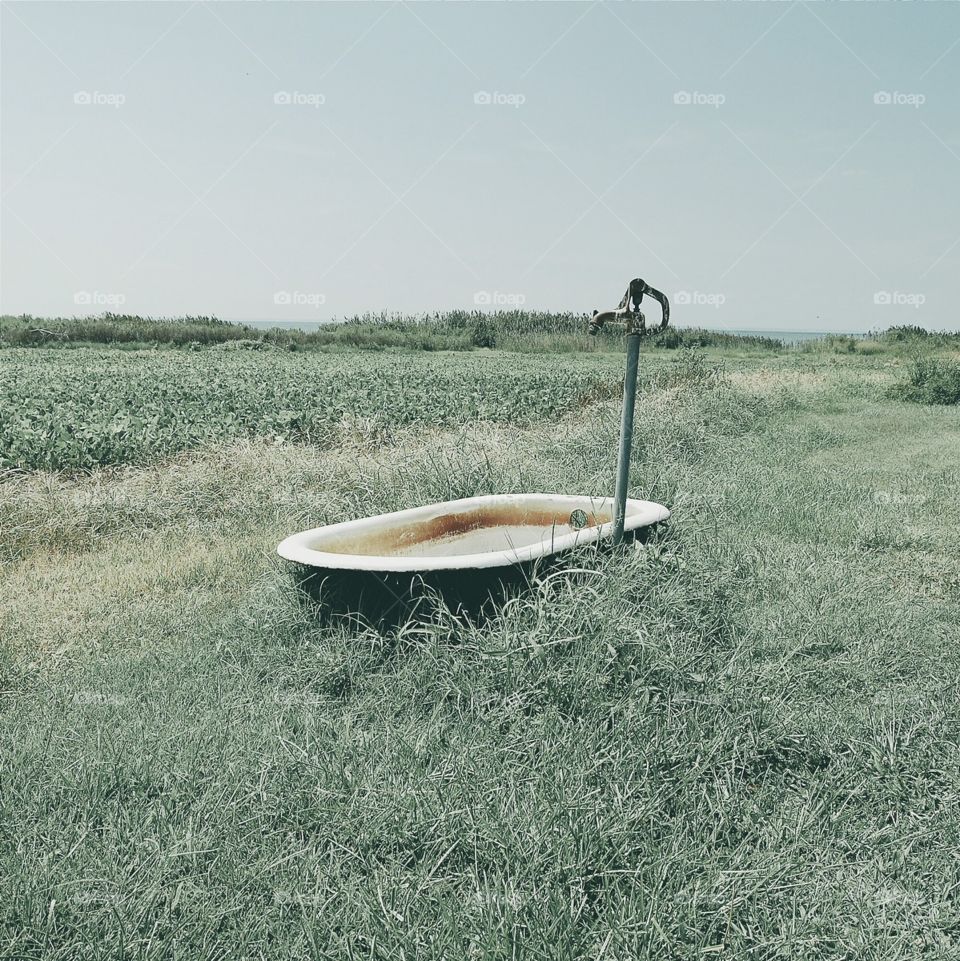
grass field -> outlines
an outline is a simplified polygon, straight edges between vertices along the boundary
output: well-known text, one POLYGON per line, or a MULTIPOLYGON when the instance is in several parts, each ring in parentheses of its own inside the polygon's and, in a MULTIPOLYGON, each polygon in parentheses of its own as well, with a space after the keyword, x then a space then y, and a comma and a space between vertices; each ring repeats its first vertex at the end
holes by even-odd
POLYGON ((574 571, 543 584, 481 629, 445 616, 389 634, 321 627, 307 617, 273 548, 283 536, 307 526, 470 494, 532 490, 608 494, 613 482, 621 358, 614 353, 569 358, 501 353, 232 356, 212 367, 212 352, 0 350, 4 419, 7 470, 0 485, 0 635, 0 957, 41 959, 160 958, 952 959, 960 956, 960 407, 897 400, 889 389, 909 375, 909 350, 855 350, 645 352, 631 494, 664 502, 674 512, 667 537, 629 555, 583 554, 574 571), (342 411, 318 433, 273 430, 273 414, 323 410, 305 388, 348 384, 342 411), (170 444, 106 441, 122 407, 159 410, 170 444), (249 398, 242 429, 224 430, 217 394, 249 398), (73 429, 25 438, 21 409, 73 429), (346 429, 343 416, 364 390, 368 400, 346 429), (106 468, 82 460, 95 438, 106 468), (41 455, 61 441, 69 456, 41 455))

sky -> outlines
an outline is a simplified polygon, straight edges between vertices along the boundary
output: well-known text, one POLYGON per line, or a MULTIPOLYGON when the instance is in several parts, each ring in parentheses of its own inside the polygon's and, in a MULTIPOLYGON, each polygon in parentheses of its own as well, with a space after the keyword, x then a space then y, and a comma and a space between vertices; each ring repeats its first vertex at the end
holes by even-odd
POLYGON ((233 320, 317 321, 365 312, 511 308, 584 311, 615 306, 631 277, 642 277, 671 296, 675 323, 729 328, 859 331, 910 322, 932 329, 957 329, 955 286, 960 257, 960 4, 800 3, 352 3, 8 2, 0 6, 0 187, 0 312, 74 317, 112 311, 154 316, 211 315, 233 320))

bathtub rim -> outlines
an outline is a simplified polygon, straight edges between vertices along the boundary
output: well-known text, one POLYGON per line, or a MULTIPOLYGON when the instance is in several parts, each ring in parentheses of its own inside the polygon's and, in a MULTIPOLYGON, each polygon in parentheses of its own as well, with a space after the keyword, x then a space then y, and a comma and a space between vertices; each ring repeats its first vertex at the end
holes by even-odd
MULTIPOLYGON (((307 544, 319 535, 340 535, 353 531, 361 534, 384 523, 421 520, 435 516, 439 511, 452 512, 473 507, 508 506, 534 502, 565 509, 590 509, 596 511, 612 508, 612 497, 540 493, 482 495, 435 503, 309 529, 287 537, 277 546, 277 554, 286 560, 316 569, 409 573, 481 569, 512 566, 527 563, 577 547, 587 546, 609 537, 614 526, 612 521, 522 547, 496 551, 443 556, 406 556, 350 554, 317 550, 307 544)), ((667 520, 671 513, 666 507, 651 501, 627 499, 624 532, 629 532, 667 520)))

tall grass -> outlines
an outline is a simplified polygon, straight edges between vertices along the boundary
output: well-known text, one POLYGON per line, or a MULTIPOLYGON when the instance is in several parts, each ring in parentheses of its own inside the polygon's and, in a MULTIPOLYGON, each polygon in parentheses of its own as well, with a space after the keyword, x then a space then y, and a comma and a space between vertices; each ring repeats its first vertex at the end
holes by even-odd
MULTIPOLYGON (((201 347, 243 341, 242 347, 254 342, 286 350, 370 349, 455 350, 466 351, 484 347, 527 353, 621 350, 623 332, 611 326, 592 338, 587 332, 587 314, 514 310, 491 312, 457 310, 425 314, 365 313, 309 331, 277 327, 267 330, 221 321, 215 318, 191 317, 169 320, 110 314, 97 318, 63 318, 43 319, 26 316, 0 318, 0 346, 74 346, 92 344, 127 346, 201 347)), ((671 328, 647 341, 655 349, 675 349, 683 347, 717 347, 769 352, 781 351, 785 345, 779 339, 692 328, 671 328)))
POLYGON ((0 346, 41 346, 70 345, 78 342, 87 343, 126 345, 155 344, 167 346, 208 345, 246 338, 257 338, 260 332, 249 327, 229 323, 213 317, 191 316, 173 319, 158 319, 106 313, 99 318, 36 318, 29 315, 0 317, 0 346))

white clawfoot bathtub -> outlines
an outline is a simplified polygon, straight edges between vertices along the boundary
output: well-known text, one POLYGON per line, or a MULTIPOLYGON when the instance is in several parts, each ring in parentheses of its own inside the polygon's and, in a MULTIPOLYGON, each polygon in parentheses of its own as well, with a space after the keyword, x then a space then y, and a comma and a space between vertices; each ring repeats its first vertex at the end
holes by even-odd
MULTIPOLYGON (((521 579, 537 562, 547 562, 566 551, 603 541, 611 535, 613 502, 610 498, 533 493, 479 496, 413 508, 307 530, 288 537, 278 545, 278 555, 298 565, 306 585, 319 589, 320 601, 341 601, 335 607, 359 611, 372 607, 396 609, 427 587, 467 608, 483 597, 489 597, 494 587, 521 579)), ((670 517, 668 508, 648 501, 627 499, 624 529, 632 537, 670 517)))

